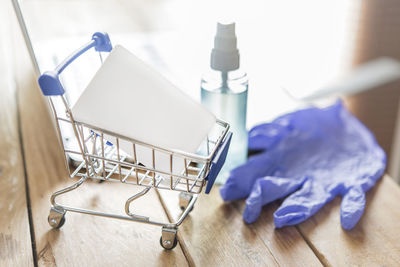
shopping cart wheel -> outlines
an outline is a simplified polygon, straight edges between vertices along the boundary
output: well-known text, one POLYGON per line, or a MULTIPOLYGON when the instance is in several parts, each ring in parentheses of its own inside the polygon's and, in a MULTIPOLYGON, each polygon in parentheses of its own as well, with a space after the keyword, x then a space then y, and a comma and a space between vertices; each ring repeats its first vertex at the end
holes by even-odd
POLYGON ((58 229, 62 227, 64 225, 65 221, 65 212, 63 209, 59 208, 52 207, 50 210, 50 212, 48 218, 48 222, 50 226, 56 229, 58 229))
MULTIPOLYGON (((181 210, 185 210, 188 206, 193 197, 193 195, 189 193, 185 192, 180 192, 179 197, 179 205, 181 209, 181 210)), ((193 209, 193 206, 189 211, 190 213, 193 209)))
POLYGON ((175 228, 171 228, 163 226, 162 231, 162 235, 160 238, 160 244, 163 248, 167 250, 171 250, 176 247, 177 243, 177 229, 175 228))

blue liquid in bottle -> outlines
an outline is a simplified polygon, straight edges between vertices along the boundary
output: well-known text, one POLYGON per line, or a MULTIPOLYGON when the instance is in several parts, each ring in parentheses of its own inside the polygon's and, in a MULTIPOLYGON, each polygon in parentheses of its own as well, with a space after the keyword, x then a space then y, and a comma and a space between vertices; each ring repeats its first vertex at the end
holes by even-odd
POLYGON ((240 70, 225 72, 212 70, 202 77, 201 84, 201 103, 212 112, 220 119, 230 124, 230 130, 233 134, 227 158, 224 165, 217 178, 216 183, 224 184, 229 175, 229 171, 238 166, 246 162, 247 158, 247 143, 248 139, 246 127, 247 100, 248 90, 248 79, 246 73, 240 70))

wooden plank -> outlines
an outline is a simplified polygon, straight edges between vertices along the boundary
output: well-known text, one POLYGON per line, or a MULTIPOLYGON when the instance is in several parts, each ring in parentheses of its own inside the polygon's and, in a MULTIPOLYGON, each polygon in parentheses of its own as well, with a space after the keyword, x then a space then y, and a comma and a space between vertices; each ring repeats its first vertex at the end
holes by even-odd
POLYGON ((4 8, 7 3, 0 1, 0 36, 5 37, 0 39, 0 143, 0 266, 33 266, 33 258, 28 215, 25 186, 24 169, 18 129, 17 103, 15 93, 15 87, 11 84, 12 74, 10 70, 11 62, 9 55, 11 47, 9 42, 8 21, 8 15, 4 8))
MULTIPOLYGON (((216 185, 209 195, 200 195, 195 207, 188 218, 184 221, 179 230, 180 241, 191 263, 195 265, 204 266, 272 266, 278 265, 283 266, 321 266, 320 262, 294 227, 289 227, 278 230, 274 230, 272 215, 276 207, 275 203, 264 208, 260 218, 255 224, 249 225, 244 223, 241 216, 244 202, 223 203, 216 185)), ((176 220, 182 212, 175 208, 178 204, 176 193, 159 189, 160 196, 170 217, 176 220)))
MULTIPOLYGON (((53 192, 73 183, 68 179, 61 148, 45 102, 37 85, 34 72, 21 36, 17 36, 15 45, 18 49, 17 67, 18 103, 21 119, 21 126, 32 210, 36 249, 39 266, 122 266, 175 265, 182 266, 188 264, 179 245, 173 251, 164 251, 159 244, 161 229, 154 226, 72 213, 67 213, 65 226, 58 230, 51 229, 47 222, 50 205, 49 198, 53 192)), ((128 197, 137 192, 138 188, 117 183, 112 184, 91 182, 61 198, 61 202, 86 208, 123 213, 125 201, 128 197)), ((138 200, 134 210, 141 214, 155 214, 156 218, 168 221, 156 194, 152 192, 147 196, 138 200)))
POLYGON ((299 225, 298 227, 302 234, 314 249, 320 259, 325 265, 332 266, 399 266, 400 260, 400 229, 399 225, 400 217, 400 188, 390 177, 386 176, 367 194, 367 206, 364 215, 356 226, 350 231, 343 230, 340 225, 340 199, 337 198, 323 208, 309 220, 299 225))
MULTIPOLYGON (((249 225, 260 237, 275 257, 280 266, 321 266, 321 263, 295 227, 287 227, 280 229, 276 229, 273 222, 273 215, 275 210, 280 206, 275 202, 264 207, 259 217, 255 223, 249 225)), ((244 201, 239 201, 234 203, 242 215, 243 213, 245 205, 244 201)))

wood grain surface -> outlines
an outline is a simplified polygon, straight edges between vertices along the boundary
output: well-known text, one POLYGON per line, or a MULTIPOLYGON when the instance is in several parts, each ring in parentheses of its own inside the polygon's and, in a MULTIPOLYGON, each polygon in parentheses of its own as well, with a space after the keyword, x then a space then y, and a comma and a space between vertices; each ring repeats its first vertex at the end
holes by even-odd
POLYGON ((400 213, 400 187, 389 177, 385 175, 380 182, 367 193, 367 205, 364 213, 358 224, 350 231, 343 230, 340 225, 340 197, 336 199, 321 209, 315 216, 301 224, 298 227, 303 236, 311 246, 324 265, 333 266, 399 266, 400 260, 400 229, 399 225, 400 213))
MULTIPOLYGON (((218 186, 214 187, 209 195, 200 195, 195 207, 187 219, 180 228, 179 239, 183 248, 190 257, 190 263, 200 266, 244 266, 248 265, 255 266, 322 266, 319 261, 307 244, 294 227, 289 227, 279 230, 274 230, 272 218, 273 211, 276 206, 270 205, 265 207, 257 223, 250 225, 245 224, 241 217, 243 201, 228 203, 223 203, 219 193, 218 186)), ((182 212, 172 208, 178 204, 177 193, 163 190, 159 190, 160 196, 171 219, 176 220, 182 212)))
MULTIPOLYGON (((24 169, 18 127, 18 119, 16 93, 12 80, 10 49, 10 43, 8 38, 1 38, 0 41, 0 266, 33 266, 33 257, 31 245, 31 240, 25 186, 24 169)), ((8 20, 3 19, 0 25, 0 36, 10 36, 8 20)), ((4 3, 0 0, 0 18, 6 18, 8 17, 4 3)))

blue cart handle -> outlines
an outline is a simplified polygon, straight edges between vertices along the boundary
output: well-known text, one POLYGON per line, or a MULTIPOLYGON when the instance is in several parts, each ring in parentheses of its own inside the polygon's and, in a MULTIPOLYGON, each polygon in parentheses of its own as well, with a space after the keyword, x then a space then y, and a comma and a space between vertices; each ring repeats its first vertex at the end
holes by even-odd
POLYGON ((225 162, 226 158, 229 148, 232 136, 232 132, 228 132, 226 137, 225 139, 220 145, 211 163, 211 165, 209 173, 207 177, 206 176, 207 184, 205 192, 207 195, 210 191, 221 169, 225 162))
POLYGON ((91 48, 94 47, 96 51, 101 52, 110 52, 112 49, 112 45, 109 37, 107 33, 96 32, 92 36, 91 41, 80 48, 73 53, 56 67, 54 71, 47 71, 39 77, 38 82, 40 87, 42 91, 45 96, 51 96, 62 95, 66 92, 60 81, 59 76, 64 69, 77 58, 85 52, 91 48))

